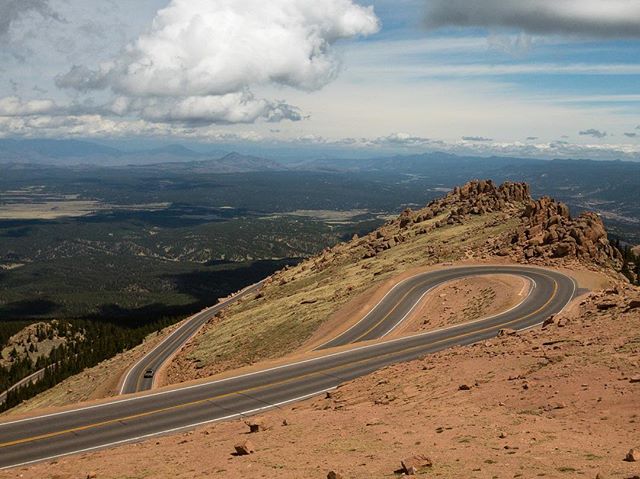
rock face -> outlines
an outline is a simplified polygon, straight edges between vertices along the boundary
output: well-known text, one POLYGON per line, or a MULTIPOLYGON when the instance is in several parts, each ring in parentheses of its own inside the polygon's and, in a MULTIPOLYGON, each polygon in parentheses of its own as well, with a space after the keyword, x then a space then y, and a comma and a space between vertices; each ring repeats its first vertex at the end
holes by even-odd
POLYGON ((564 204, 548 197, 544 197, 536 201, 530 201, 526 206, 522 216, 523 224, 512 238, 511 242, 515 247, 520 249, 524 259, 529 260, 536 258, 564 258, 568 257, 593 261, 602 265, 613 265, 620 268, 622 258, 620 252, 609 243, 606 231, 601 219, 597 214, 590 212, 583 213, 576 219, 571 218, 569 208, 564 204))
POLYGON ((506 182, 501 185, 496 187, 491 180, 474 180, 460 187, 456 187, 446 198, 460 204, 460 208, 461 212, 476 214, 480 214, 493 211, 502 210, 509 203, 515 203, 531 200, 528 183, 518 183, 506 182))
POLYGON ((444 198, 431 202, 425 209, 420 211, 414 218, 414 222, 418 223, 435 217, 445 212, 449 211, 448 217, 442 222, 446 224, 463 223, 466 215, 480 215, 488 213, 507 210, 531 200, 529 186, 525 183, 518 183, 506 182, 499 186, 495 186, 491 180, 474 180, 460 187, 456 187, 444 198))

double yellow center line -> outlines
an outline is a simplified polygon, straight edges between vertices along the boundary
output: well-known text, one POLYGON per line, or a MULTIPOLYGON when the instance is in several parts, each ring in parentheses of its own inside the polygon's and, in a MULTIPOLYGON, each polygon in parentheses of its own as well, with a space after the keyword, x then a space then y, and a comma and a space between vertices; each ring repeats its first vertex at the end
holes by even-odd
MULTIPOLYGON (((336 366, 319 371, 297 375, 290 378, 263 385, 253 387, 189 402, 157 409, 141 413, 103 421, 21 439, 0 443, 0 448, 4 448, 51 438, 67 434, 80 432, 121 422, 133 420, 170 411, 174 411, 240 394, 245 394, 292 382, 317 375, 325 375, 331 372, 371 361, 389 357, 399 354, 405 354, 427 347, 431 347, 488 331, 498 328, 497 326, 491 326, 482 329, 449 337, 435 342, 419 345, 406 349, 383 354, 336 366)), ((499 327, 502 328, 521 321, 533 316, 545 309, 553 300, 557 294, 558 285, 555 279, 548 277, 554 282, 554 289, 546 303, 536 310, 522 317, 503 323, 499 327)), ((407 339, 416 336, 408 336, 407 339)))

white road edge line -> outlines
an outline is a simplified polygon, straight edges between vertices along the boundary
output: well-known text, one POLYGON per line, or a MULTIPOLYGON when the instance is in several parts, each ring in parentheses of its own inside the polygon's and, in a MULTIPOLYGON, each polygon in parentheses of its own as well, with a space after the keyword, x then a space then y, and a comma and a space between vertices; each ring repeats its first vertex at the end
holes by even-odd
POLYGON ((12 465, 1 467, 0 470, 5 470, 46 461, 71 455, 83 453, 139 441, 153 437, 177 432, 182 430, 191 429, 201 426, 257 413, 263 411, 276 408, 295 402, 301 401, 337 389, 336 386, 312 393, 289 400, 234 414, 219 418, 170 429, 113 442, 106 444, 78 450, 12 465))
POLYGON ((410 277, 395 284, 364 316, 349 328, 338 335, 329 340, 313 349, 312 351, 316 351, 328 344, 344 335, 364 321, 369 315, 373 313, 384 300, 397 288, 401 285, 426 273, 420 273, 410 277))
MULTIPOLYGON (((170 339, 184 328, 188 327, 191 321, 195 320, 199 316, 207 313, 214 309, 224 305, 235 299, 249 289, 261 284, 264 280, 262 281, 251 285, 236 293, 234 296, 201 311, 183 320, 184 324, 180 326, 151 350, 140 358, 127 372, 121 386, 119 394, 120 395, 124 394, 124 390, 130 375, 133 370, 139 366, 147 357, 155 352, 159 348, 168 342, 170 339)), ((187 340, 191 339, 191 335, 187 340)))
POLYGON ((575 297, 575 295, 577 288, 577 284, 574 278, 572 277, 569 278, 571 279, 573 284, 573 288, 571 298, 571 300, 565 304, 561 311, 558 313, 556 314, 561 314, 571 302, 575 297))
POLYGON ((423 293, 406 314, 390 329, 380 337, 380 339, 384 338, 398 327, 415 309, 422 301, 425 296, 436 288, 441 285, 436 285, 438 286, 433 286, 423 293))
MULTIPOLYGON (((561 314, 571 302, 575 298, 575 294, 577 289, 577 284, 574 278, 573 277, 569 277, 572 281, 573 285, 572 294, 570 299, 557 314, 561 314)), ((523 329, 519 330, 523 332, 524 332, 538 327, 544 323, 545 322, 540 322, 523 329)))
MULTIPOLYGON (((527 295, 524 299, 512 307, 505 311, 497 313, 496 314, 448 327, 427 331, 427 332, 432 333, 444 331, 457 326, 468 325, 489 320, 508 313, 518 308, 528 300, 537 285, 536 281, 533 278, 527 277, 525 278, 532 284, 527 295)), ((385 337, 398 327, 413 311, 420 303, 423 300, 424 296, 436 288, 446 283, 446 282, 438 285, 434 286, 425 292, 405 315, 388 331, 379 339, 381 339, 385 337)), ((457 278, 458 280, 463 278, 457 278)), ((456 280, 450 280, 449 282, 456 280)))
MULTIPOLYGON (((255 375, 318 361, 328 358, 339 356, 362 350, 369 349, 379 346, 379 343, 362 346, 330 354, 273 367, 236 376, 193 385, 150 394, 112 401, 96 405, 33 417, 21 419, 9 422, 0 423, 0 428, 10 425, 53 417, 72 413, 85 411, 124 403, 152 397, 182 392, 187 390, 211 386, 212 385, 253 376, 255 375)), ((463 326, 464 325, 456 325, 403 337, 389 340, 383 344, 387 344, 425 336, 463 326)), ((562 275, 568 277, 562 273, 556 273, 562 275)))
MULTIPOLYGON (((439 271, 438 269, 434 271, 430 271, 419 273, 400 282, 395 285, 368 311, 366 315, 349 328, 338 335, 313 349, 312 351, 318 351, 319 349, 342 336, 365 320, 386 298, 390 294, 398 287, 404 283, 423 275, 427 275, 439 271)), ((440 283, 434 286, 429 290, 427 292, 450 281, 454 281, 461 278, 455 278, 455 279, 440 283)), ((534 290, 537 285, 533 279, 529 278, 533 283, 534 290)), ((396 326, 382 336, 383 338, 390 333, 396 326)), ((446 270, 441 271, 448 271, 455 270, 456 268, 450 268, 446 270)), ((468 266, 462 266, 457 269, 463 269, 468 266)), ((499 315, 495 315, 485 319, 489 319, 499 315)), ((400 322, 401 322, 405 319, 404 316, 400 322)), ((467 277, 475 275, 471 274, 467 277)), ((421 301, 422 297, 418 300, 421 301)), ((509 272, 504 274, 510 274, 509 272)))

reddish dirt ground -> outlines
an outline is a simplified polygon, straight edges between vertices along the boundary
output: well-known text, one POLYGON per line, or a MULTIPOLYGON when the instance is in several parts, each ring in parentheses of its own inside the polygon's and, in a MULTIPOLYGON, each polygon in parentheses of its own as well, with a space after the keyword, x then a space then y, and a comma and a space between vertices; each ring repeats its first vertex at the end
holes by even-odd
POLYGON ((1 473, 0 478, 92 478, 189 478, 215 477, 236 478, 324 478, 330 470, 336 470, 346 478, 393 478, 403 458, 417 454, 428 455, 434 464, 417 477, 522 478, 546 477, 551 478, 594 477, 627 478, 640 474, 640 463, 623 461, 630 448, 640 448, 640 290, 629 288, 591 294, 583 298, 544 328, 500 337, 481 344, 449 350, 408 363, 396 365, 344 385, 331 394, 263 415, 271 429, 250 435, 243 421, 216 424, 185 434, 149 440, 143 443, 59 460, 1 473), (255 444, 256 453, 244 457, 232 456, 235 444, 247 439, 255 444))

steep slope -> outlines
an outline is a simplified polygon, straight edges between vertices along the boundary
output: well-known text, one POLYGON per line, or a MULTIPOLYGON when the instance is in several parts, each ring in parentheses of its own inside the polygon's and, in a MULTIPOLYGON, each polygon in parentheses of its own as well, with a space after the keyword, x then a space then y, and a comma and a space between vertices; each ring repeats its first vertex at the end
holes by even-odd
POLYGON ((602 223, 596 215, 586 214, 572 220, 566 206, 547 198, 535 201, 531 198, 528 185, 520 183, 506 183, 497 187, 490 181, 472 181, 417 211, 408 210, 376 231, 326 250, 322 254, 270 276, 261 293, 241 302, 213 320, 175 360, 168 371, 166 382, 172 383, 199 378, 263 360, 280 357, 292 352, 311 349, 322 335, 355 319, 353 301, 362 297, 361 304, 366 304, 367 296, 388 281, 438 264, 464 261, 487 262, 516 262, 595 270, 611 275, 619 265, 619 254, 609 243, 602 223))
MULTIPOLYGON (((585 238, 593 236, 590 230, 604 231, 597 216, 586 229, 583 219, 570 219, 566 206, 546 199, 534 203, 526 184, 508 183, 498 186, 489 181, 472 181, 417 211, 408 210, 376 231, 326 250, 321 254, 270 276, 261 292, 242 301, 211 321, 156 379, 165 384, 201 378, 258 362, 309 350, 331 338, 361 317, 393 283, 417 272, 444 265, 463 263, 530 263, 559 267, 586 278, 583 287, 600 288, 608 279, 620 280, 614 269, 618 261, 605 236, 599 236, 593 247, 571 249, 563 256, 551 253, 558 244, 568 242, 565 232, 577 228, 585 238), (538 223, 555 217, 558 211, 562 213, 557 238, 547 239, 540 254, 529 255, 529 237, 538 223), (583 271, 597 271, 600 275, 584 275, 583 271)), ((434 300, 434 311, 442 311, 442 317, 429 317, 427 322, 419 316, 406 324, 414 330, 423 330, 495 313, 518 300, 518 296, 500 291, 504 282, 498 278, 486 284, 460 283, 438 292, 434 300), (436 302, 440 295, 449 297, 436 302)), ((58 406, 72 403, 77 399, 92 399, 113 394, 121 372, 133 363, 140 353, 154 345, 152 341, 117 358, 117 367, 107 362, 69 380, 15 409, 14 414, 38 407, 58 406), (114 371, 113 377, 108 377, 108 371, 114 371)), ((410 332, 409 328, 399 328, 398 333, 410 332)))
POLYGON ((636 478, 640 472, 638 463, 624 459, 637 457, 640 444, 638 433, 640 391, 640 288, 623 285, 589 294, 541 328, 503 336, 475 345, 444 351, 416 361, 395 365, 348 383, 325 396, 274 411, 247 422, 258 424, 258 432, 250 434, 248 424, 240 420, 203 427, 191 432, 149 440, 145 442, 6 472, 2 477, 74 479, 80 477, 115 478, 172 477, 187 479, 205 477, 307 479, 333 477, 360 479, 400 477, 401 460, 424 454, 433 465, 418 470, 416 477, 471 478, 547 477, 552 478, 636 478), (245 456, 234 455, 234 446, 249 439, 256 452, 245 456), (340 475, 327 476, 331 470, 340 475))

